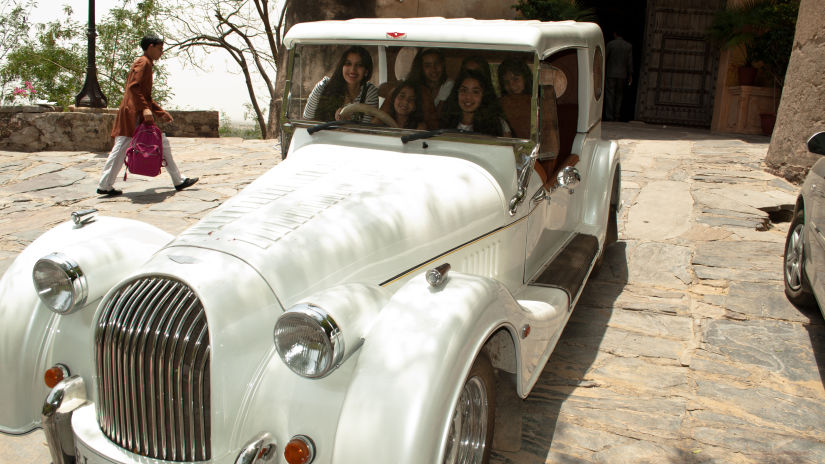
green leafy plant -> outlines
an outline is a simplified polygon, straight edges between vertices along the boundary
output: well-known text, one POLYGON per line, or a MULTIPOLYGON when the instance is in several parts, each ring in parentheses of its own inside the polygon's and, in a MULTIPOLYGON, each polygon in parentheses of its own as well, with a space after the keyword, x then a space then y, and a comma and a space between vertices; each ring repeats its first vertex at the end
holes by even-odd
MULTIPOLYGON (((63 6, 64 18, 46 23, 28 24, 28 10, 36 6, 34 1, 20 4, 6 12, 0 9, 0 35, 6 30, 24 32, 16 34, 17 40, 9 44, 8 52, 0 57, 0 81, 5 102, 13 98, 13 89, 6 89, 9 83, 29 81, 38 83, 38 98, 64 106, 73 105, 76 96, 82 88, 87 68, 87 36, 88 26, 72 20, 73 12, 69 6, 63 6)), ((122 8, 114 8, 95 26, 98 34, 96 59, 100 86, 107 98, 109 107, 117 107, 122 99, 126 76, 133 60, 142 53, 139 46, 140 38, 148 31, 162 31, 159 16, 162 10, 151 0, 138 1, 124 0, 122 8)), ((153 99, 163 103, 171 95, 162 63, 155 65, 155 80, 153 88, 153 99)))
POLYGON ((775 82, 781 86, 784 81, 784 76, 790 56, 800 0, 747 0, 740 3, 718 11, 715 15, 712 23, 707 32, 709 37, 724 49, 741 48, 743 52, 743 66, 751 66, 761 62, 766 71, 773 77, 775 82))
POLYGON ((535 19, 545 21, 559 21, 564 20, 587 21, 593 21, 597 18, 593 9, 585 7, 582 1, 578 0, 520 0, 512 7, 521 13, 524 18, 529 19, 535 19))
POLYGON ((751 56, 755 63, 761 62, 765 71, 771 76, 774 83, 780 87, 784 85, 784 80, 792 51, 799 8, 799 0, 781 0, 765 3, 761 9, 762 31, 751 41, 751 56))

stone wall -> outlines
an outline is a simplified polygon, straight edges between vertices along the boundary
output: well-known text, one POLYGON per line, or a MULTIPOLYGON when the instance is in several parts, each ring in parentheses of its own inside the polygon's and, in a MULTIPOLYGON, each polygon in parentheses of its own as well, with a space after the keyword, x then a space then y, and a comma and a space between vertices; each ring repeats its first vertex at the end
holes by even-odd
POLYGON ((439 16, 449 18, 455 18, 472 17, 478 19, 516 19, 518 13, 512 6, 517 2, 513 0, 494 0, 466 0, 461 2, 437 0, 376 0, 376 17, 420 17, 439 16))
MULTIPOLYGON (((38 151, 108 151, 112 145, 110 134, 115 118, 116 109, 69 108, 66 112, 59 108, 37 106, 0 107, 0 150, 33 152, 38 151)), ((169 111, 173 118, 173 123, 158 123, 168 136, 187 137, 218 137, 219 115, 217 111, 169 111)))
POLYGON ((822 66, 825 61, 825 30, 822 26, 825 22, 825 11, 822 7, 822 0, 801 0, 795 36, 795 40, 777 116, 777 120, 766 159, 769 169, 775 174, 795 182, 801 182, 812 165, 819 157, 808 152, 806 148, 806 141, 814 132, 825 131, 825 73, 822 66))

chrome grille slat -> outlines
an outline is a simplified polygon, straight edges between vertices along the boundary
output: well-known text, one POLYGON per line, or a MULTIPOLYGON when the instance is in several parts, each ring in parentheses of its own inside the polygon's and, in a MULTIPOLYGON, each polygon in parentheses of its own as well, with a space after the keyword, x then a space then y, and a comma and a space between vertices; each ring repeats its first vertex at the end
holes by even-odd
MULTIPOLYGON (((143 359, 146 349, 152 348, 148 358, 148 366, 147 368, 149 380, 149 408, 143 407, 144 414, 149 413, 147 428, 144 432, 147 437, 147 453, 150 448, 154 456, 158 455, 158 446, 157 413, 156 415, 157 402, 155 384, 154 359, 156 343, 148 343, 148 339, 154 336, 157 341, 155 328, 161 323, 166 313, 161 314, 157 324, 154 317, 158 312, 154 312, 152 318, 147 324, 145 336, 142 340, 143 344, 139 350, 141 359, 143 359)), ((157 293, 162 299, 157 303, 161 307, 165 307, 166 302, 173 297, 173 293, 177 293, 183 291, 182 286, 170 281, 166 281, 163 288, 157 293)))
MULTIPOLYGON (((166 290, 170 285, 170 281, 155 280, 155 284, 151 291, 151 299, 147 299, 142 308, 143 309, 141 319, 135 329, 138 334, 138 343, 135 349, 137 354, 137 368, 136 370, 143 379, 147 376, 144 352, 148 333, 157 313, 149 308, 161 306, 163 301, 166 297, 166 290)), ((147 393, 145 388, 140 388, 139 391, 139 404, 144 406, 139 408, 136 403, 133 407, 141 413, 139 418, 141 435, 140 449, 142 454, 147 454, 151 446, 148 428, 149 420, 146 407, 147 401, 147 393)), ((150 395, 148 401, 153 402, 150 395)), ((132 362, 136 362, 133 357, 132 362)))
POLYGON ((95 340, 96 367, 99 395, 98 416, 103 433, 118 445, 134 453, 156 459, 170 461, 205 461, 211 459, 209 336, 207 320, 201 302, 190 288, 181 282, 167 277, 157 276, 141 278, 124 285, 103 304, 96 327, 95 340))
MULTIPOLYGON (((154 425, 160 429, 156 431, 155 436, 159 438, 159 449, 155 451, 161 455, 167 455, 167 442, 165 420, 158 420, 164 416, 166 397, 163 393, 163 374, 164 364, 161 355, 157 352, 158 344, 167 339, 163 336, 163 328, 169 324, 174 315, 174 311, 167 311, 164 316, 155 329, 155 335, 151 358, 154 365, 151 369, 152 380, 150 389, 154 392, 158 392, 152 396, 157 399, 157 406, 152 411, 154 425), (156 372, 158 374, 156 379, 155 377, 156 372)), ((177 306, 179 301, 187 292, 187 287, 180 285, 176 285, 175 289, 175 293, 170 299, 168 307, 177 306)))
POLYGON ((115 437, 118 441, 123 442, 127 441, 125 425, 125 393, 123 383, 114 381, 117 378, 124 378, 122 371, 121 364, 118 359, 119 346, 118 345, 124 318, 128 313, 127 309, 134 300, 135 296, 148 282, 141 282, 136 285, 129 287, 121 304, 118 305, 116 312, 112 314, 112 318, 109 327, 111 335, 109 339, 111 340, 108 354, 110 361, 110 377, 112 388, 113 413, 112 418, 114 421, 115 437))
MULTIPOLYGON (((203 389, 198 390, 199 395, 196 396, 196 392, 193 388, 195 384, 202 385, 204 364, 203 366, 203 360, 208 359, 208 346, 200 360, 196 357, 202 352, 198 349, 208 343, 208 329, 206 324, 204 323, 194 345, 194 355, 192 361, 193 370, 191 371, 192 381, 188 383, 189 389, 189 396, 192 400, 193 405, 193 409, 197 410, 203 407, 203 389), (195 378, 197 372, 197 382, 195 378)), ((204 443, 205 432, 204 425, 202 421, 193 420, 190 424, 190 441, 193 445, 193 454, 197 453, 196 443, 204 443), (196 427, 198 433, 196 436, 196 427)), ((206 451, 201 447, 201 454, 206 451)), ((194 413, 191 417, 198 418, 194 413)))
POLYGON ((178 404, 178 416, 182 419, 179 424, 178 436, 180 436, 182 441, 182 455, 186 460, 191 460, 195 453, 194 443, 193 440, 185 440, 191 436, 187 432, 187 421, 190 428, 192 424, 192 398, 189 387, 192 386, 192 377, 191 359, 187 358, 187 352, 192 347, 189 343, 193 334, 203 320, 203 313, 196 313, 191 323, 187 324, 188 328, 183 338, 183 342, 179 351, 180 355, 180 361, 175 363, 181 366, 177 373, 176 386, 178 390, 178 398, 183 399, 178 404), (185 375, 188 379, 183 379, 185 375))
POLYGON ((167 392, 166 403, 166 410, 169 421, 166 436, 169 440, 169 446, 166 451, 171 460, 178 460, 179 440, 175 432, 176 424, 180 418, 176 416, 175 401, 181 401, 181 398, 176 398, 175 393, 174 370, 175 366, 174 359, 174 351, 179 337, 180 327, 185 319, 186 313, 181 313, 190 295, 191 294, 187 293, 174 312, 166 329, 173 329, 172 332, 166 331, 167 336, 164 339, 164 347, 162 351, 162 358, 165 365, 165 376, 163 377, 164 387, 160 393, 167 392), (172 344, 171 348, 167 353, 166 346, 166 342, 171 338, 172 344), (173 328, 172 326, 176 320, 178 324, 173 328))
MULTIPOLYGON (((139 405, 145 404, 139 400, 143 390, 137 385, 138 378, 144 377, 138 368, 136 361, 140 356, 130 356, 131 353, 135 353, 136 337, 139 332, 146 318, 151 312, 151 295, 155 295, 155 287, 161 282, 153 278, 142 291, 138 300, 140 303, 135 306, 132 323, 126 332, 126 353, 124 362, 124 366, 128 365, 129 376, 131 379, 131 387, 130 391, 133 428, 138 433, 144 424, 141 418, 141 409, 139 405)), ((137 449, 139 453, 145 453, 146 448, 143 446, 143 442, 136 439, 133 432, 131 438, 130 444, 133 449, 137 449)))
MULTIPOLYGON (((118 397, 121 408, 120 413, 120 427, 125 446, 128 449, 134 451, 134 441, 132 428, 127 426, 129 422, 134 416, 129 414, 130 412, 129 398, 132 397, 134 392, 130 390, 130 383, 128 380, 131 376, 128 370, 129 364, 129 359, 126 344, 126 338, 128 337, 132 322, 136 314, 135 310, 131 309, 122 312, 116 326, 117 332, 115 337, 116 343, 115 355, 120 358, 117 362, 120 369, 120 378, 124 380, 118 383, 122 391, 118 397)), ((131 295, 125 306, 127 308, 133 308, 135 305, 135 301, 141 301, 143 296, 151 282, 147 281, 139 286, 131 295)))
MULTIPOLYGON (((210 394, 209 371, 210 350, 208 328, 206 324, 198 341, 198 348, 197 352, 201 360, 197 363, 198 367, 198 381, 194 384, 204 386, 197 391, 198 404, 200 408, 207 408, 210 394), (200 348, 205 346, 205 350, 200 348)), ((206 455, 207 451, 206 447, 207 439, 210 435, 210 424, 207 417, 201 416, 198 417, 199 431, 200 432, 199 439, 202 449, 202 454, 206 455)))

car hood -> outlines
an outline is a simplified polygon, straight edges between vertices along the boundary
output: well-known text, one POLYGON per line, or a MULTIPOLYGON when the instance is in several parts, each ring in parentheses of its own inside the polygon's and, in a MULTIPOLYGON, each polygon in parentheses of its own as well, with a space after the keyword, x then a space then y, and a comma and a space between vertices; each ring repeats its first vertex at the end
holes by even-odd
POLYGON ((409 274, 419 266, 503 224, 507 217, 506 200, 499 186, 488 172, 474 163, 456 158, 319 144, 311 144, 294 151, 289 157, 178 237, 169 247, 193 246, 230 254, 248 263, 267 281, 285 307, 316 291, 338 283, 351 282, 383 284, 409 274))

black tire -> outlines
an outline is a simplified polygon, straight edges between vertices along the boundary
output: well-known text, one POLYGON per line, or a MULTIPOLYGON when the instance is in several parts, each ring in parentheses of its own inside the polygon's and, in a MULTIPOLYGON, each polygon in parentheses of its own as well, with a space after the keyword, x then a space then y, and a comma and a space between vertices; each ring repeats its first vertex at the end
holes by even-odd
POLYGON ((786 238, 783 263, 783 278, 785 293, 790 302, 800 308, 816 308, 816 301, 813 295, 810 284, 805 273, 804 218, 804 208, 800 207, 795 213, 786 238))
POLYGON ((495 422, 496 394, 496 381, 492 365, 486 355, 480 354, 476 359, 463 385, 457 401, 453 408, 452 417, 444 451, 444 464, 484 464, 488 462, 491 450, 495 422), (479 430, 472 426, 481 426, 484 430, 479 430), (480 408, 483 403, 484 411, 480 408))
POLYGON ((606 248, 612 244, 618 241, 618 233, 617 206, 613 204, 613 200, 611 197, 611 202, 609 206, 604 243, 601 249, 591 272, 591 275, 597 276, 603 264, 603 261, 606 248))

